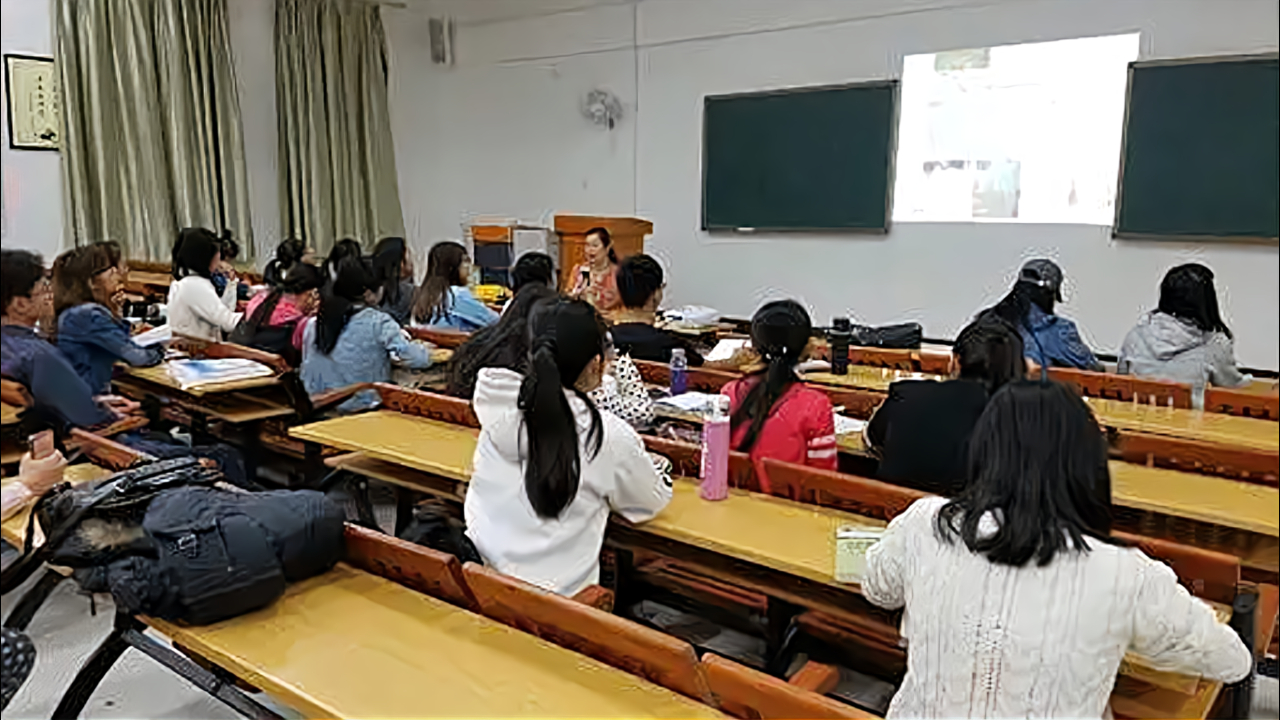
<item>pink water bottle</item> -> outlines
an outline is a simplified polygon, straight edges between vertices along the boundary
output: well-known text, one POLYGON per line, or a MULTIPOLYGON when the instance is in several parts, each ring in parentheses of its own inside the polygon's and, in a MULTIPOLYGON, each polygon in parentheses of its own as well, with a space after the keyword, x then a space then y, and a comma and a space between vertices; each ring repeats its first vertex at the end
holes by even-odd
POLYGON ((722 394, 713 397, 704 416, 702 443, 700 496, 705 500, 714 501, 723 500, 728 497, 728 468, 731 437, 730 422, 730 399, 722 394))

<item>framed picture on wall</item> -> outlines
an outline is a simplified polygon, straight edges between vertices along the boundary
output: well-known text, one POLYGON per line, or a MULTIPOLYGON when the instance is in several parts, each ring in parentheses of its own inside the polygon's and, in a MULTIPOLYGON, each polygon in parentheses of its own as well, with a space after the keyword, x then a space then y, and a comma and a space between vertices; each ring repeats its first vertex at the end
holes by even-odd
POLYGON ((57 75, 53 58, 11 54, 5 54, 7 102, 7 127, 10 148, 18 150, 58 150, 60 146, 61 130, 60 101, 57 75))

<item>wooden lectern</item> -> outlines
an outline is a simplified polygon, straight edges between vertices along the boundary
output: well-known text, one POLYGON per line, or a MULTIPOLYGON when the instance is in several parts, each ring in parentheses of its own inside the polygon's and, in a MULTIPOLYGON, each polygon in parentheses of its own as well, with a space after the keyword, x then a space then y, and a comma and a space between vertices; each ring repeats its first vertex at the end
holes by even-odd
POLYGON ((612 245, 619 259, 644 252, 644 239, 653 232, 653 223, 637 218, 570 215, 555 215, 554 220, 554 229, 560 238, 559 277, 560 289, 566 290, 574 286, 573 269, 584 260, 584 247, 587 231, 599 227, 607 228, 612 239, 612 245))

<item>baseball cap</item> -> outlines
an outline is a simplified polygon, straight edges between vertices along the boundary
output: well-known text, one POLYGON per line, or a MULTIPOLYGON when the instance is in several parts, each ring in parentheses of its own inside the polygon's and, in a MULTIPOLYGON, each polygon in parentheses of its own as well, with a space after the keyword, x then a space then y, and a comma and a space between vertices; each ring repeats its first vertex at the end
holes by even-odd
POLYGON ((1019 275, 1019 279, 1051 290, 1059 303, 1063 301, 1062 293, 1063 273, 1060 267, 1051 260, 1043 258, 1028 260, 1022 267, 1019 275))

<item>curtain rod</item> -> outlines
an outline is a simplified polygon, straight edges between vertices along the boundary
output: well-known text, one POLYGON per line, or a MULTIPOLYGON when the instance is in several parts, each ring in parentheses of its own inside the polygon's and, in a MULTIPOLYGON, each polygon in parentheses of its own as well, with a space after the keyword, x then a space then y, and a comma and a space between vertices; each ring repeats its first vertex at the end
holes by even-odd
POLYGON ((399 9, 407 9, 408 5, 404 2, 400 2, 393 0, 354 0, 357 2, 394 8, 399 9))

